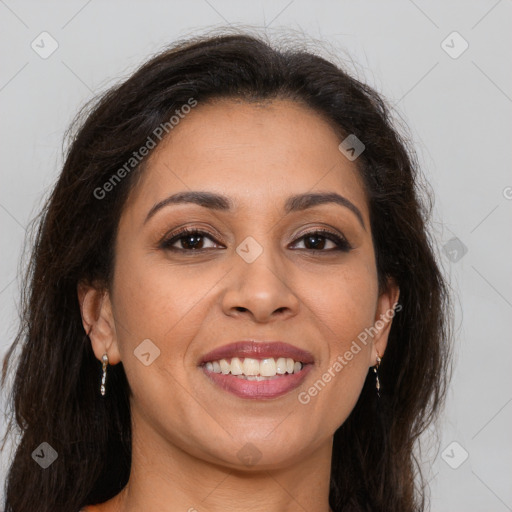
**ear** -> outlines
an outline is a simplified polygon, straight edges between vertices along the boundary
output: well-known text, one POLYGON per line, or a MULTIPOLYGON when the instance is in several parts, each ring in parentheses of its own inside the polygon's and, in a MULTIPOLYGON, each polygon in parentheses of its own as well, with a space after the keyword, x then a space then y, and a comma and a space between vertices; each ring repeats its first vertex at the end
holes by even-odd
POLYGON ((400 311, 402 307, 398 302, 400 291, 394 279, 388 277, 386 289, 379 295, 377 303, 376 315, 374 321, 374 326, 377 332, 373 337, 373 347, 371 356, 372 360, 372 366, 377 364, 377 353, 382 358, 387 346, 388 338, 394 316, 396 311, 400 311))
POLYGON ((81 312, 83 326, 91 342, 94 353, 97 359, 101 361, 103 354, 107 353, 109 360, 109 364, 117 364, 121 359, 117 340, 114 317, 113 316, 110 296, 107 290, 99 285, 80 282, 77 287, 78 298, 81 312))

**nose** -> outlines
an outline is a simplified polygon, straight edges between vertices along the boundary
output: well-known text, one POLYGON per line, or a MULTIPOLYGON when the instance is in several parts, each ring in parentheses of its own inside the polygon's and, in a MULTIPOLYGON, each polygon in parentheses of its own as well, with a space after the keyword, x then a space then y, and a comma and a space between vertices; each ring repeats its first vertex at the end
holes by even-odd
POLYGON ((233 267, 226 277, 226 289, 222 299, 222 308, 224 313, 229 316, 236 317, 246 315, 251 317, 255 322, 264 323, 281 320, 295 316, 299 312, 300 301, 293 289, 291 270, 286 268, 286 262, 265 248, 258 258, 250 264, 235 252, 233 256, 233 267))

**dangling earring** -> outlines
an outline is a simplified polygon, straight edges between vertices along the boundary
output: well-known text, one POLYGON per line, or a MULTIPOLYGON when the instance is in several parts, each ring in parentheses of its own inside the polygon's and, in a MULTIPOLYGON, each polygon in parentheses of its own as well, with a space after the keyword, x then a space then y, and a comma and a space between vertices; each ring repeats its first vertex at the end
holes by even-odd
POLYGON ((105 394, 105 388, 106 374, 108 362, 108 356, 106 352, 102 357, 102 368, 103 372, 102 377, 100 391, 102 396, 106 395, 105 394))
POLYGON ((381 362, 381 359, 378 352, 377 350, 377 358, 376 356, 377 362, 373 369, 376 376, 376 383, 377 395, 379 399, 380 397, 380 383, 378 375, 378 369, 381 362))

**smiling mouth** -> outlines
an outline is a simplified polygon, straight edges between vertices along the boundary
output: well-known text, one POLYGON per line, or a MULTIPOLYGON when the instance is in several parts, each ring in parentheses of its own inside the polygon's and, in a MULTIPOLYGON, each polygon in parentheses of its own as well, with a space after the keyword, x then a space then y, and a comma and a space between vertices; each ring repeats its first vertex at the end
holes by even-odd
POLYGON ((227 391, 241 398, 252 399, 267 399, 276 398, 293 390, 301 384, 312 367, 313 363, 307 363, 284 357, 255 359, 256 358, 242 358, 234 357, 204 362, 200 367, 214 384, 227 391))

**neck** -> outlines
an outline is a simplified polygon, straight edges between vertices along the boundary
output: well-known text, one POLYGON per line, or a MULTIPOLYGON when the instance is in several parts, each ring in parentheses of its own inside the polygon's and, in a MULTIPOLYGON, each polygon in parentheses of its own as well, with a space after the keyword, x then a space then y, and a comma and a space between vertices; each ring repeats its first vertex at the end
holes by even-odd
POLYGON ((132 441, 132 458, 129 482, 122 492, 110 501, 106 512, 134 512, 142 510, 146 512, 197 512, 206 509, 210 512, 227 512, 243 510, 250 512, 290 512, 300 510, 311 512, 331 512, 328 504, 332 447, 332 438, 303 456, 293 464, 257 469, 257 465, 251 467, 223 465, 221 461, 208 461, 193 455, 170 443, 143 423, 134 422, 132 441))

